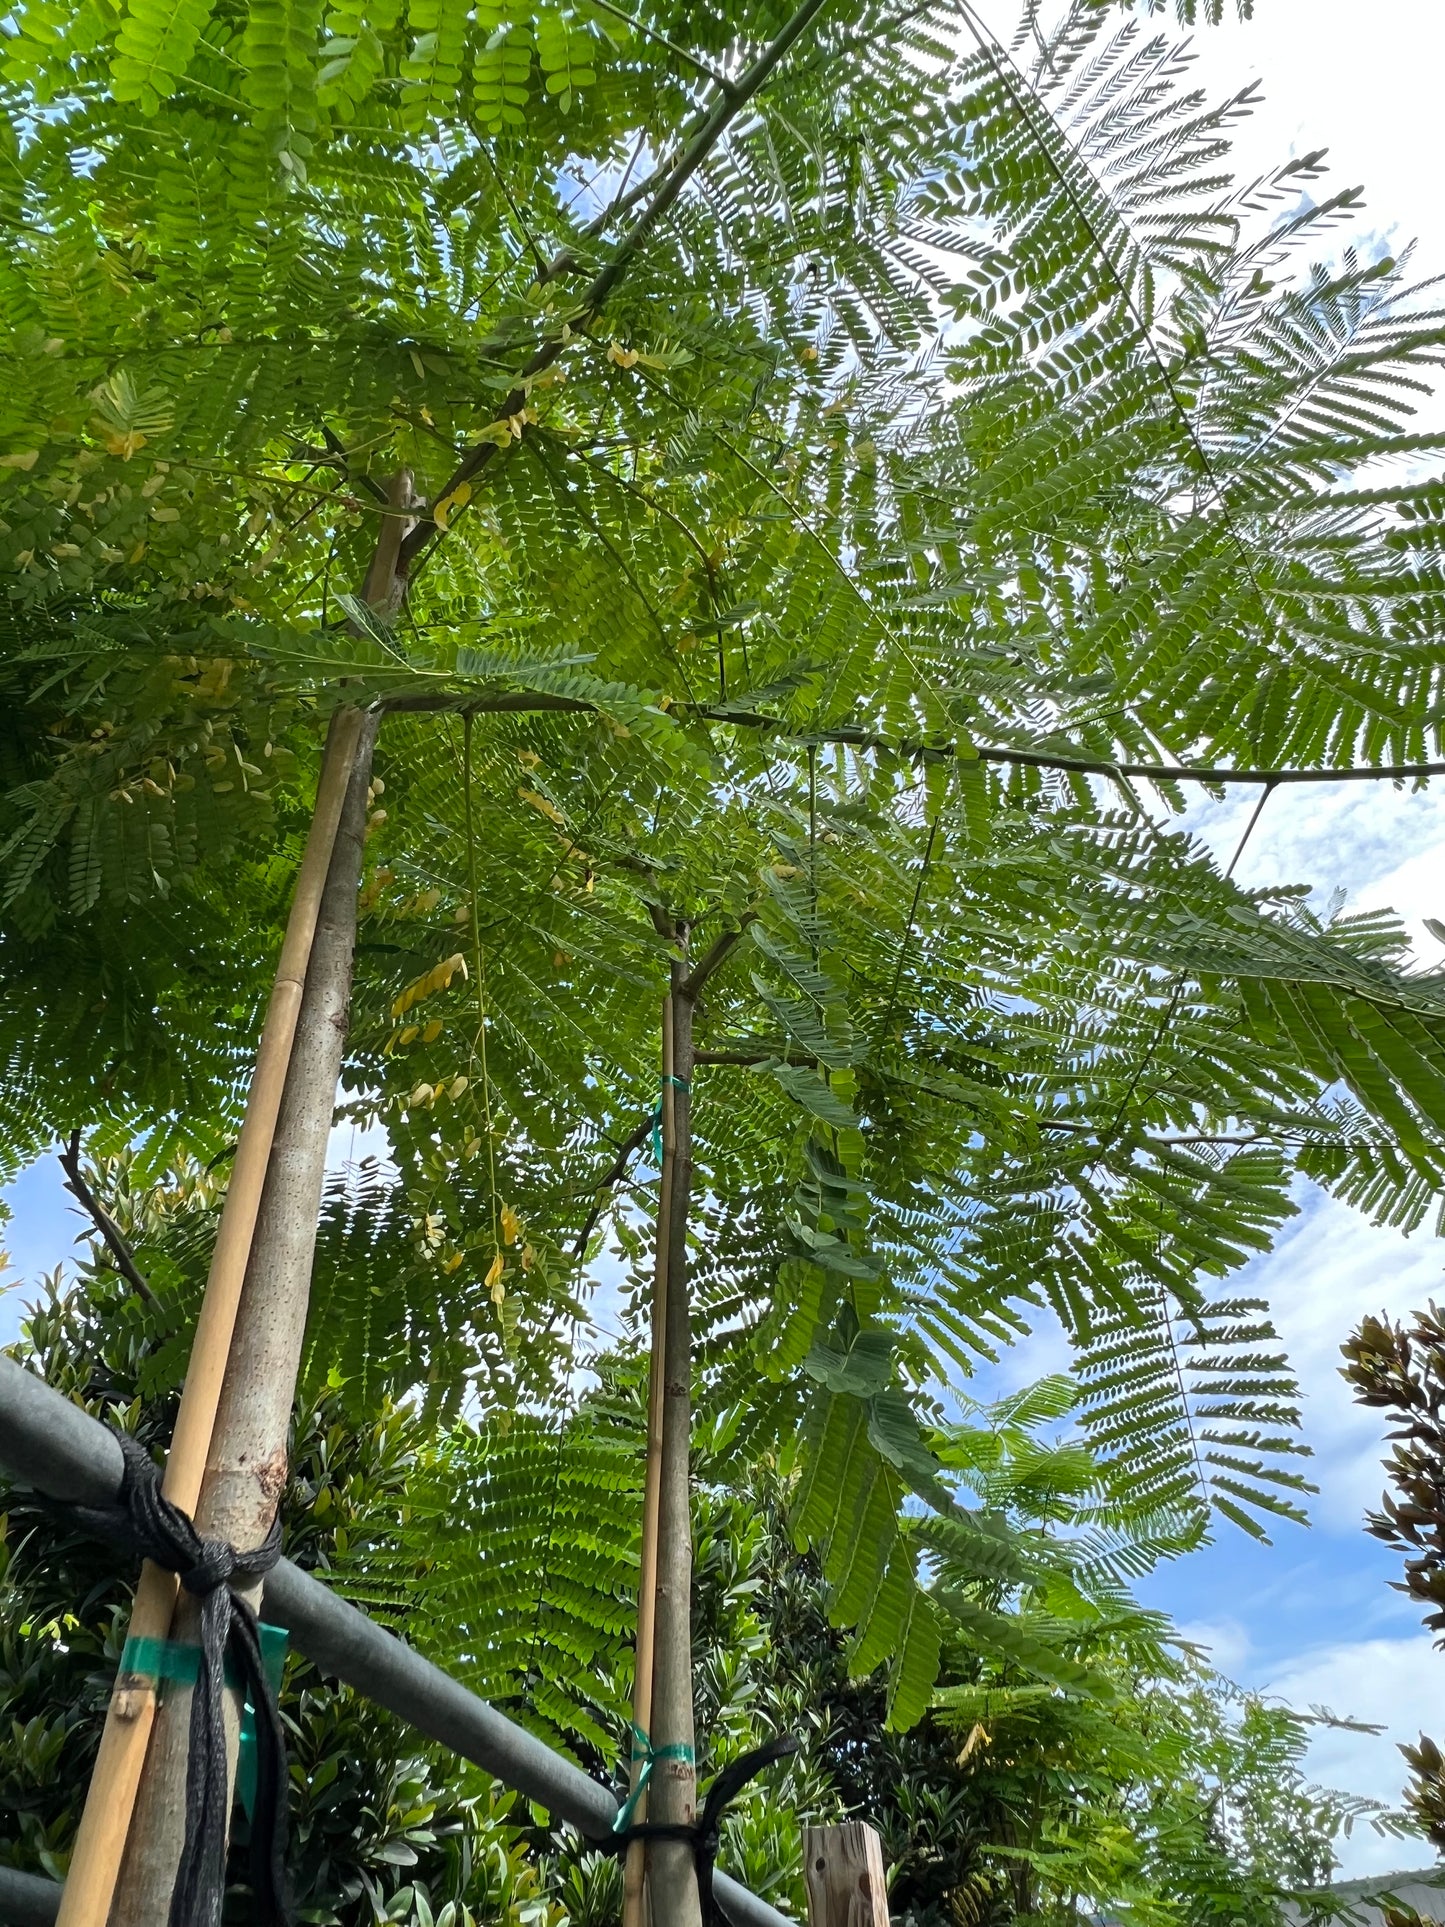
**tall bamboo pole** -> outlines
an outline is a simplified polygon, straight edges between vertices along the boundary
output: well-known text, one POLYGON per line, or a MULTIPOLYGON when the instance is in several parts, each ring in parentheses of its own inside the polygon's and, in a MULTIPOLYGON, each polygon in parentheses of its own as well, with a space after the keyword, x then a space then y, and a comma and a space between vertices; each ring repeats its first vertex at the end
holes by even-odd
MULTIPOLYGON (((673 1135, 672 1180, 669 1200, 657 1566, 652 1702, 653 1746, 685 1749, 684 1756, 658 1760, 650 1784, 649 1816, 657 1823, 690 1825, 695 1821, 696 1787, 691 1631, 690 1393, 691 1389, 690 1317, 686 1244, 691 1184, 690 1088, 693 1069, 694 989, 686 973, 686 928, 680 928, 671 969, 671 1011, 673 1135)), ((647 1881, 654 1927, 702 1927, 694 1856, 687 1843, 656 1841, 649 1848, 647 1881)))
MULTIPOLYGON (((674 1060, 672 1029, 672 999, 665 997, 662 1010, 660 1099, 661 1163, 651 1318, 651 1346, 648 1391, 646 1460, 633 1697, 633 1725, 640 1734, 651 1734, 658 1552, 658 1530, 662 1457, 668 1260, 671 1232, 675 1121, 673 1094, 674 1060)), ((644 1927, 643 1901, 646 1854, 644 1842, 632 1842, 625 1861, 623 1927, 644 1927)), ((635 1790, 644 1768, 634 1746, 629 1785, 635 1790)), ((647 1818, 647 1795, 644 1790, 634 1816, 640 1820, 647 1818)))
MULTIPOLYGON (((273 1146, 196 1516, 200 1532, 247 1550, 265 1540, 288 1476, 287 1439, 303 1341, 326 1156, 347 1029, 362 846, 377 716, 372 712, 363 722, 325 888, 273 1146)), ((166 1918, 185 1835, 191 1689, 174 1683, 160 1704, 113 1907, 113 1927, 155 1927, 166 1918)), ((191 1643, 198 1637, 200 1603, 182 1595, 170 1636, 191 1643)), ((231 1770, 233 1774, 240 1695, 230 1694, 227 1725, 231 1770)), ((259 1600, 259 1582, 241 1595, 259 1600)))
MULTIPOLYGON (((331 721, 313 815, 263 1029, 164 1477, 164 1494, 183 1510, 195 1511, 272 1144, 320 906, 362 721, 356 709, 340 709, 331 721)), ((57 1927, 105 1927, 156 1710, 156 1681, 133 1674, 119 1674, 115 1683, 64 1890, 57 1927)), ((135 1638, 164 1638, 170 1625, 178 1585, 173 1575, 146 1562, 137 1588, 128 1632, 135 1638)))

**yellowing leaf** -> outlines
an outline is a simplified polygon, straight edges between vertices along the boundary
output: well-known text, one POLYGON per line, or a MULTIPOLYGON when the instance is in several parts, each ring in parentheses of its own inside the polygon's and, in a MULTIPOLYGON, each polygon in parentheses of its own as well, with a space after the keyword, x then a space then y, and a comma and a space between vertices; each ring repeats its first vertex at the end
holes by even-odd
POLYGON ((468 973, 465 959, 462 953, 454 953, 404 989, 393 1002, 391 1015, 398 1019, 417 1003, 437 992, 448 988, 458 973, 465 979, 468 973))
POLYGON ((472 495, 471 484, 463 482, 434 504, 433 519, 437 527, 444 531, 448 528, 450 516, 469 502, 472 495))
POLYGON ((0 455, 0 468, 14 469, 28 471, 34 467, 39 457, 39 451, 35 449, 0 455))
MULTIPOLYGON (((434 1041, 441 1034, 443 1027, 442 1020, 433 1019, 420 1032, 422 1042, 428 1044, 434 1041)), ((416 1035, 415 1027, 409 1027, 411 1036, 416 1035)), ((403 1041, 409 1041, 408 1033, 403 1033, 403 1041)))
POLYGON ((519 798, 532 806, 558 826, 565 824, 565 816, 551 801, 537 792, 526 788, 519 788, 516 792, 519 798))

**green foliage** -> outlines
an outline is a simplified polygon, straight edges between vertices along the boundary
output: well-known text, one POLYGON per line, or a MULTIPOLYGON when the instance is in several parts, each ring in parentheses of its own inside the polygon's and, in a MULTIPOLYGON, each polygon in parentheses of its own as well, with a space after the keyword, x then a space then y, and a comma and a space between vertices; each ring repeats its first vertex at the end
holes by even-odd
MULTIPOLYGON (((391 1158, 329 1199, 305 1382, 362 1414, 386 1384, 418 1388, 429 1423, 481 1404, 452 1473, 504 1523, 508 1573, 553 1553, 527 1532, 556 1394, 592 1314, 588 1267, 611 1242, 638 1271, 656 1190, 644 1156, 668 957, 653 912, 686 922, 692 958, 731 943, 700 1003, 694 1095, 699 1387, 743 1451, 798 1454, 798 1512, 862 1669, 889 1654, 897 1723, 921 1715, 944 1646, 920 1548, 934 1529, 987 1551, 942 1474, 949 1403, 976 1367, 1053 1315, 1077 1347, 1087 1425, 1169 1544, 1296 1514, 1295 1393, 1271 1332, 1229 1280, 1274 1238, 1303 1176, 1402 1226, 1420 1222, 1445 1174, 1445 1006, 1385 921, 1310 917, 1296 888, 1247 892, 1166 819, 1180 786, 1083 777, 1073 764, 1386 766, 1439 754, 1439 447, 1411 418, 1443 339, 1434 299, 1337 240, 1355 197, 1323 195, 1318 156, 1236 185, 1227 140, 1244 101, 1203 105, 1168 34, 1090 3, 1010 53, 977 42, 957 9, 644 8, 629 27, 606 8, 219 0, 210 15, 30 0, 0 53, 11 247, 0 267, 0 575, 7 587, 0 822, 2 1169, 77 1123, 151 1160, 225 1154, 328 714, 339 700, 384 701, 344 1115, 384 1129, 391 1158), (404 606, 359 614, 384 482, 406 466, 418 499, 404 606)), ((584 1543, 590 1481, 615 1494, 611 1445, 568 1432, 578 1483, 560 1549, 588 1657, 613 1569, 584 1543)), ((497 1651, 546 1653, 546 1722, 595 1742, 598 1713, 565 1677, 567 1616, 539 1637, 513 1625, 497 1651)), ((482 1574, 470 1606, 493 1638, 505 1599, 482 1574)))
MULTIPOLYGON (((338 1927, 366 1927, 381 1919, 426 1927, 452 1905, 449 1927, 493 1921, 562 1927, 563 1915, 540 1897, 535 1828, 520 1803, 463 1763, 422 1744, 399 1723, 292 1655, 281 1700, 292 1763, 290 1874, 304 1918, 338 1927)), ((24 1494, 11 1493, 0 1557, 0 1717, 15 1741, 4 1749, 0 1859, 63 1879, 127 1617, 132 1573, 116 1574, 114 1552, 67 1527, 63 1517, 24 1494)), ((381 1402, 366 1423, 348 1423, 333 1392, 298 1413, 293 1440, 291 1481, 283 1504, 289 1556, 305 1567, 326 1569, 344 1549, 394 1533, 426 1435, 413 1412, 381 1402)), ((69 1395, 159 1447, 169 1438, 183 1357, 143 1400, 136 1393, 157 1368, 148 1314, 98 1254, 90 1255, 70 1290, 53 1283, 30 1315, 21 1349, 28 1363, 69 1395)), ((129 1194, 153 1238, 172 1243, 175 1229, 156 1222, 158 1205, 186 1219, 197 1202, 182 1190, 129 1194)), ((244 1865, 245 1823, 238 1815, 234 1847, 244 1865)))

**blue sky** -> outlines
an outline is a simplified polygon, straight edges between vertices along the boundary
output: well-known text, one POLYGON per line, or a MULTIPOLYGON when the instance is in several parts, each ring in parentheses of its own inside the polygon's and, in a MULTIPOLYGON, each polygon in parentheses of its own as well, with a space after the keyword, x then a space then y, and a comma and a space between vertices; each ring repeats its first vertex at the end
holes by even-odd
MULTIPOLYGON (((1301 1211, 1270 1256, 1247 1267, 1238 1283, 1270 1300, 1306 1392, 1306 1425, 1321 1491, 1310 1530, 1282 1527, 1272 1548, 1256 1548, 1236 1533, 1156 1576, 1144 1592, 1213 1650, 1218 1665, 1245 1683, 1388 1726, 1385 1736, 1326 1734, 1314 1746, 1312 1764, 1320 1778, 1357 1792, 1397 1801, 1404 1773, 1394 1743, 1427 1728, 1445 1743, 1445 1654, 1435 1653, 1408 1603, 1388 1588, 1399 1561, 1364 1533, 1360 1517, 1381 1491, 1379 1422, 1352 1404, 1338 1374, 1338 1346, 1364 1311, 1406 1312, 1431 1296, 1445 1300, 1445 1247, 1424 1231, 1409 1239, 1373 1228, 1328 1198, 1302 1193, 1301 1211)), ((1394 250, 1417 236, 1420 273, 1445 270, 1445 231, 1434 148, 1439 77, 1445 70, 1445 6, 1432 0, 1256 0, 1257 20, 1199 35, 1199 75, 1210 94, 1229 92, 1259 74, 1266 100, 1239 140, 1241 169, 1257 172, 1293 153, 1329 146, 1339 185, 1365 183, 1368 209, 1359 238, 1383 238, 1394 250)), ((1340 885, 1353 909, 1390 903, 1409 920, 1422 959, 1443 960, 1421 919, 1445 914, 1445 783, 1421 796, 1361 785, 1273 793, 1238 872, 1245 883, 1306 882, 1324 899, 1340 885)), ((79 1225, 52 1158, 26 1173, 5 1193, 13 1215, 3 1234, 18 1276, 30 1282, 66 1257, 79 1225)), ((1344 1850, 1347 1875, 1426 1864, 1431 1854, 1363 1831, 1344 1850)), ((1219 850, 1231 851, 1255 798, 1198 810, 1194 824, 1219 850)), ((1012 1361, 1019 1379, 1037 1376, 1063 1363, 1055 1342, 1043 1333, 1012 1361)), ((14 1336, 20 1297, 0 1295, 0 1343, 14 1336)), ((982 11, 996 23, 1012 23, 1014 0, 986 0, 982 11)))

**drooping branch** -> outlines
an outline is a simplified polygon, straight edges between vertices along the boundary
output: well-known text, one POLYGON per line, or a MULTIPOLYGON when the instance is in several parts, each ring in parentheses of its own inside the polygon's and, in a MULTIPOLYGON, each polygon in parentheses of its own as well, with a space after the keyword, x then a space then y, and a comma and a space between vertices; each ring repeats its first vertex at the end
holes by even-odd
MULTIPOLYGON (((827 0, 806 0, 736 83, 718 82, 717 96, 698 128, 671 166, 647 183, 642 208, 588 288, 568 325, 573 333, 595 319, 645 243, 728 128, 827 4, 827 0)), ((561 331, 543 342, 524 364, 516 383, 501 405, 499 419, 513 418, 525 409, 532 381, 557 361, 565 344, 561 331)), ((488 441, 470 449, 462 457, 437 498, 444 501, 472 481, 498 450, 488 441)), ((411 528, 400 548, 399 573, 405 577, 443 531, 432 517, 411 528)))
POLYGON ((594 1187, 594 1203, 574 1243, 573 1259, 580 1259, 585 1253, 588 1241, 606 1205, 606 1194, 624 1177, 633 1158, 649 1136, 654 1126, 654 1114, 649 1112, 619 1148, 613 1163, 594 1187))
POLYGON ((59 1152, 59 1161, 66 1174, 66 1187, 87 1212, 115 1261, 118 1270, 141 1299, 153 1310, 160 1310, 160 1302, 139 1268, 132 1249, 114 1219, 88 1185, 80 1165, 81 1133, 76 1130, 71 1133, 67 1148, 59 1152))
POLYGON ((1377 780, 1420 780, 1445 774, 1445 761, 1330 769, 1251 768, 1134 763, 1046 750, 1032 750, 960 741, 930 744, 897 740, 858 727, 836 726, 811 731, 795 729, 784 720, 756 712, 698 706, 694 713, 707 720, 784 736, 799 747, 811 743, 863 748, 894 754, 913 761, 969 760, 1140 781, 1265 785, 1377 780))
MULTIPOLYGON (((966 760, 1128 780, 1220 786, 1307 784, 1371 781, 1421 781, 1445 775, 1445 761, 1329 768, 1247 767, 1129 762, 1049 750, 1035 750, 961 741, 926 743, 892 738, 851 724, 802 729, 781 718, 716 705, 673 703, 670 714, 779 736, 793 747, 832 746, 860 748, 920 762, 966 760)), ((490 693, 473 697, 461 693, 429 692, 383 698, 381 708, 399 713, 446 711, 463 714, 544 711, 597 714, 597 706, 584 700, 526 692, 490 693)))

